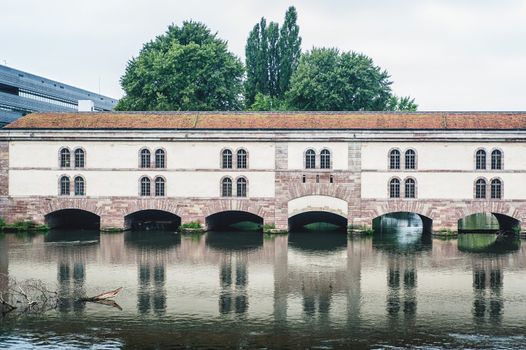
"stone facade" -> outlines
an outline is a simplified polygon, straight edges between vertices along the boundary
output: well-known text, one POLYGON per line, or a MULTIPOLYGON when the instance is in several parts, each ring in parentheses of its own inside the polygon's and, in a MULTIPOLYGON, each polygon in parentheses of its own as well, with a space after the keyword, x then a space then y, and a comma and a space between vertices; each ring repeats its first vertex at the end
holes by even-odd
POLYGON ((421 132, 364 130, 351 132, 330 130, 300 131, 209 131, 113 131, 97 130, 86 133, 74 130, 44 131, 11 130, 0 133, 0 216, 9 222, 29 220, 45 224, 46 215, 64 209, 79 209, 99 215, 102 228, 126 228, 126 216, 143 210, 159 210, 179 216, 182 223, 198 221, 206 225, 207 217, 224 211, 240 211, 258 215, 266 224, 274 224, 279 229, 287 229, 291 216, 312 211, 324 211, 345 217, 351 226, 371 226, 373 219, 384 214, 396 212, 413 212, 432 220, 434 230, 446 229, 457 230, 457 220, 474 213, 487 212, 504 215, 522 222, 526 222, 526 197, 523 181, 526 170, 522 155, 526 155, 526 133, 517 131, 496 132, 432 131, 421 132), (488 179, 499 178, 505 183, 503 199, 473 199, 473 181, 481 176, 488 179), (504 155, 506 168, 480 171, 473 168, 473 152, 482 147, 488 150, 501 149, 504 155), (388 170, 388 151, 400 143, 400 149, 416 149, 418 163, 415 170, 388 170), (161 176, 168 180, 167 197, 139 197, 137 180, 144 174, 150 177, 161 176), (87 196, 59 196, 57 178, 66 172, 71 177, 80 174, 87 179, 87 196), (401 178, 414 177, 417 182, 417 198, 388 198, 387 181, 394 176, 401 178), (69 148, 81 147, 86 150, 86 168, 60 168, 57 164, 57 153, 63 143, 69 148), (164 169, 139 169, 137 159, 141 147, 166 150, 168 166, 164 169), (248 178, 248 196, 244 198, 225 198, 220 195, 220 180, 223 176, 248 178), (224 148, 248 150, 249 169, 221 169, 220 152, 224 148), (305 169, 304 153, 310 146, 317 152, 316 169, 305 169), (320 169, 319 153, 328 148, 332 153, 330 169, 320 169), (331 199, 338 199, 333 203, 346 203, 346 210, 327 206, 331 199), (291 209, 291 203, 305 197, 303 207, 291 209), (112 167, 106 158, 111 151, 112 167), (445 188, 453 195, 444 196, 445 188))

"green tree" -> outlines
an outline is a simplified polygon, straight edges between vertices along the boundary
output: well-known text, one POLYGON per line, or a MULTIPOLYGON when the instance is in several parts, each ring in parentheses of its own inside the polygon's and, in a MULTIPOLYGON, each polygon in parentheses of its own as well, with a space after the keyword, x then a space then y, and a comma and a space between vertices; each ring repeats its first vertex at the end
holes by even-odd
POLYGON ((278 23, 272 22, 267 26, 265 18, 261 19, 260 23, 255 25, 249 35, 245 48, 245 57, 247 77, 245 83, 245 98, 247 107, 251 108, 255 101, 256 95, 260 94, 271 97, 273 99, 277 98, 283 100, 284 95, 288 88, 291 75, 298 63, 301 51, 301 39, 299 36, 299 27, 296 23, 297 17, 296 9, 291 7, 287 10, 283 27, 280 28, 278 23))
POLYGON ((292 76, 290 88, 287 94, 288 103, 292 109, 302 110, 371 111, 394 110, 398 108, 416 108, 415 101, 408 97, 400 99, 392 94, 390 77, 386 71, 375 65, 372 59, 365 55, 353 52, 340 53, 336 48, 315 48, 302 55, 298 66, 292 76))
POLYGON ((284 22, 280 32, 279 43, 279 68, 280 66, 279 75, 279 89, 278 96, 283 97, 286 92, 288 91, 291 77, 297 66, 298 65, 301 53, 301 38, 299 35, 299 27, 297 24, 297 10, 292 6, 287 9, 284 22))
POLYGON ((184 23, 180 27, 173 25, 169 26, 167 31, 152 41, 145 44, 137 57, 131 59, 128 63, 124 74, 121 78, 121 84, 126 94, 118 103, 116 110, 238 110, 242 108, 242 82, 244 70, 241 61, 233 54, 228 51, 226 42, 220 39, 201 23, 189 21, 184 23))

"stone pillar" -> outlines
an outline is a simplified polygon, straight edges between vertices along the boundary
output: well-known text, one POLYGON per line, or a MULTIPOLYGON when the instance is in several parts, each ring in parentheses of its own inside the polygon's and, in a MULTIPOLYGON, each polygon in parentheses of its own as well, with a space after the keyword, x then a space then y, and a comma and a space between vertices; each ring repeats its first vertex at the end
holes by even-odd
POLYGON ((102 214, 100 217, 100 227, 102 231, 124 230, 126 230, 124 217, 116 214, 117 215, 108 215, 102 214))
POLYGON ((279 143, 275 145, 275 167, 276 171, 275 176, 275 206, 273 222, 267 222, 270 223, 274 223, 276 228, 280 230, 288 230, 288 190, 290 178, 286 172, 280 172, 288 169, 288 145, 285 143, 279 143))

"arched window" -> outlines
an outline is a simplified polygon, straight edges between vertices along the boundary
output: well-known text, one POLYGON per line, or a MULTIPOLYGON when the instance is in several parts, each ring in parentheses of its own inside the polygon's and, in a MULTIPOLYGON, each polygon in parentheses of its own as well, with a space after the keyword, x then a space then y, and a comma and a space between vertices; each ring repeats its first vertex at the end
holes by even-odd
POLYGON ((499 150, 493 150, 491 154, 491 169, 495 170, 499 170, 502 169, 502 152, 499 150))
POLYGON ((389 154, 389 168, 392 169, 400 169, 400 151, 395 149, 396 150, 391 150, 389 154))
POLYGON ((79 148, 74 151, 75 163, 75 168, 84 168, 85 164, 85 154, 84 150, 79 148))
POLYGON ((77 196, 81 196, 85 195, 85 183, 84 179, 80 176, 76 176, 74 179, 74 194, 77 196))
POLYGON ((315 169, 315 163, 316 155, 314 150, 310 149, 308 149, 305 154, 305 168, 308 169, 315 169))
POLYGON ((222 151, 222 168, 229 169, 233 168, 232 163, 232 151, 228 149, 226 149, 222 151))
POLYGON ((501 199, 502 197, 502 184, 501 180, 497 179, 493 179, 491 182, 491 198, 494 199, 501 199))
POLYGON ((416 198, 416 184, 414 179, 410 178, 409 178, 405 180, 405 198, 416 198))
POLYGON ((60 179, 60 195, 64 196, 69 195, 70 195, 70 180, 68 176, 62 176, 60 179))
POLYGON ((232 181, 231 179, 227 177, 222 179, 221 187, 221 195, 224 197, 231 197, 232 195, 232 181))
POLYGON ((393 179, 391 179, 389 185, 389 197, 392 198, 400 198, 400 180, 395 178, 393 179))
POLYGON ((151 154, 149 150, 147 149, 142 149, 140 153, 140 168, 150 168, 151 164, 151 154))
POLYGON ((71 164, 70 163, 70 153, 69 149, 65 148, 62 148, 60 151, 60 167, 65 168, 69 168, 71 164))
POLYGON ((240 169, 246 169, 247 167, 247 154, 246 150, 242 149, 239 149, 237 152, 237 168, 240 169))
POLYGON ((478 170, 482 170, 486 169, 486 151, 484 150, 478 150, 476 153, 476 169, 478 170))
POLYGON ((155 152, 155 167, 158 168, 164 168, 166 167, 165 158, 165 151, 162 149, 157 149, 155 152))
POLYGON ((161 177, 157 177, 155 180, 155 196, 165 196, 165 179, 161 177))
POLYGON ((151 180, 147 177, 145 176, 140 179, 140 195, 143 196, 150 196, 151 194, 151 180))
POLYGON ((321 151, 320 158, 320 168, 323 169, 330 169, 331 167, 331 154, 329 150, 325 149, 321 151))
POLYGON ((476 182, 475 189, 475 198, 480 199, 486 198, 486 180, 482 179, 478 179, 476 182))
POLYGON ((237 179, 237 197, 246 197, 247 195, 247 181, 245 178, 241 177, 237 179))
POLYGON ((405 152, 405 169, 416 169, 416 154, 414 150, 410 149, 405 152))

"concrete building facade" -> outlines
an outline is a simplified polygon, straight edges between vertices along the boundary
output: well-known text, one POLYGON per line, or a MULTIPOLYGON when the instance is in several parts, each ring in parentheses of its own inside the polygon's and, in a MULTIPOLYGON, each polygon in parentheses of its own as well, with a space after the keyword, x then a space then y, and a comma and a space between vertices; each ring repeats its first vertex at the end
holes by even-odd
POLYGON ((79 110, 79 101, 92 101, 94 111, 111 111, 118 101, 113 98, 105 96, 56 81, 15 69, 0 64, 0 125, 4 125, 17 119, 24 115, 34 112, 70 112, 79 110))
POLYGON ((416 212, 433 230, 456 230, 458 220, 475 213, 493 213, 504 228, 526 221, 526 113, 244 113, 116 113, 32 114, 19 119, 0 132, 0 215, 8 221, 31 220, 39 223, 52 222, 53 214, 75 209, 97 215, 101 228, 129 228, 137 213, 164 213, 178 218, 179 223, 198 221, 211 227, 215 225, 214 216, 222 215, 218 220, 230 220, 227 215, 273 225, 282 230, 321 220, 339 225, 371 226, 373 219, 385 214, 397 212, 416 212))

